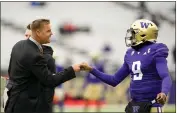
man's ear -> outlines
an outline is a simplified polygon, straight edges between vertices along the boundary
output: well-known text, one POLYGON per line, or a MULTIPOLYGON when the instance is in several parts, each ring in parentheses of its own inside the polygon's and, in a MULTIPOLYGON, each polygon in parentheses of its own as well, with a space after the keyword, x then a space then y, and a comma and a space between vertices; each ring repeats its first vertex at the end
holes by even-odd
POLYGON ((36 31, 36 35, 39 36, 40 34, 40 30, 38 28, 36 31))

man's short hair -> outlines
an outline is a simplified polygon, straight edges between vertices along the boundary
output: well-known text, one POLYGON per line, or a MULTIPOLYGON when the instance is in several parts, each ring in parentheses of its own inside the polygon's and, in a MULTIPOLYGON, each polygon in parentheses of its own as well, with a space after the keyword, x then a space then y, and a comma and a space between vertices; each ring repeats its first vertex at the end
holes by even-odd
POLYGON ((32 31, 42 28, 44 24, 50 24, 50 20, 48 19, 36 19, 38 20, 34 20, 31 24, 30 27, 32 31))

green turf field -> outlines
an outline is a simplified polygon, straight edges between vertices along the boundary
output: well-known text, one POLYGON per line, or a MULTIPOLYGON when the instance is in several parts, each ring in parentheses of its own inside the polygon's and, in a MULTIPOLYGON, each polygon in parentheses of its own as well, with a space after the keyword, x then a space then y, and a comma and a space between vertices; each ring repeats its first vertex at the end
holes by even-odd
MULTIPOLYGON (((125 106, 127 105, 106 105, 102 106, 101 112, 124 112, 125 106)), ((83 106, 65 106, 65 110, 63 111, 68 112, 84 112, 83 110, 83 106)), ((164 111, 167 112, 173 112, 177 111, 175 109, 175 105, 170 105, 168 104, 164 106, 164 111)), ((1 78, 1 96, 2 96, 4 88, 4 82, 1 78)), ((92 106, 89 108, 89 112, 95 112, 95 108, 96 107, 92 106)), ((59 112, 59 110, 57 106, 54 106, 54 112, 59 112)), ((1 112, 3 112, 3 109, 1 104, 1 112)))
MULTIPOLYGON (((124 112, 125 105, 106 105, 102 107, 101 112, 124 112)), ((66 106, 64 112, 85 112, 83 110, 83 106, 66 106)), ((175 105, 166 105, 164 108, 164 112, 174 112, 175 113, 175 105)), ((95 107, 90 107, 88 112, 95 112, 95 107)), ((60 111, 57 106, 54 106, 54 112, 59 112, 60 111)), ((1 112, 3 112, 3 109, 1 109, 1 112)))
MULTIPOLYGON (((124 112, 125 106, 126 105, 104 105, 101 110, 101 112, 124 112)), ((83 107, 84 106, 66 106, 64 111, 67 112, 84 112, 83 107)), ((164 106, 164 112, 174 112, 175 113, 175 105, 168 105, 164 106)), ((95 107, 90 107, 89 110, 89 112, 95 112, 95 107)), ((57 106, 54 106, 54 110, 55 112, 59 112, 59 110, 57 106)))

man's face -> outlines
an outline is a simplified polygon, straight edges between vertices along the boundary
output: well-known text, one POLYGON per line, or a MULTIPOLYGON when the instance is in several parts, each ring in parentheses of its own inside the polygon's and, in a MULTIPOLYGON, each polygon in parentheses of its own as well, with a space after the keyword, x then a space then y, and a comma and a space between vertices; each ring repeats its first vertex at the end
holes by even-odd
POLYGON ((40 40, 40 43, 43 44, 50 43, 50 38, 52 34, 51 28, 50 24, 44 24, 42 28, 39 30, 38 29, 38 33, 37 33, 40 40))
POLYGON ((27 29, 25 33, 25 37, 28 38, 30 38, 32 33, 31 30, 27 29))

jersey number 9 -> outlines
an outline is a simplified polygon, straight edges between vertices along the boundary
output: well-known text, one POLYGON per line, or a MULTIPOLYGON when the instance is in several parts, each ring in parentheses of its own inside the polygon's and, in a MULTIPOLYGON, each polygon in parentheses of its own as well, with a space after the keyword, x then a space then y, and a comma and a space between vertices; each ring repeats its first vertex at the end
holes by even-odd
POLYGON ((141 62, 139 61, 135 61, 134 63, 133 61, 132 68, 133 76, 133 80, 142 80, 143 74, 141 71, 141 62))

